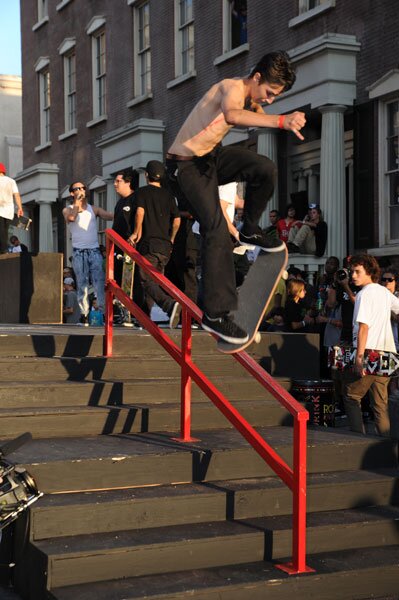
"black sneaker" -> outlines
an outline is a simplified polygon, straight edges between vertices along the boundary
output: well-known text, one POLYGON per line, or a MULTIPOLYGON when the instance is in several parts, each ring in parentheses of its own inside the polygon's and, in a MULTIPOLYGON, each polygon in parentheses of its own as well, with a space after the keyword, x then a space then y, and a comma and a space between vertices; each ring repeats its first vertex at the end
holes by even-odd
POLYGON ((287 242, 287 247, 288 251, 290 254, 295 253, 300 253, 300 249, 298 246, 291 242, 287 242))
POLYGON ((180 304, 177 302, 175 302, 169 314, 169 326, 172 330, 178 326, 180 320, 181 310, 180 304))
POLYGON ((243 344, 249 340, 249 336, 242 328, 235 324, 231 317, 227 315, 219 318, 210 318, 204 313, 202 321, 202 328, 206 331, 213 333, 225 341, 232 344, 243 344))
POLYGON ((87 327, 89 326, 88 317, 82 314, 79 320, 76 324, 76 325, 81 326, 87 327))
POLYGON ((241 231, 239 234, 239 241, 241 245, 250 246, 257 246, 261 248, 266 252, 278 252, 284 250, 285 246, 284 242, 278 238, 271 237, 263 234, 260 229, 259 233, 255 233, 248 235, 244 235, 241 231))

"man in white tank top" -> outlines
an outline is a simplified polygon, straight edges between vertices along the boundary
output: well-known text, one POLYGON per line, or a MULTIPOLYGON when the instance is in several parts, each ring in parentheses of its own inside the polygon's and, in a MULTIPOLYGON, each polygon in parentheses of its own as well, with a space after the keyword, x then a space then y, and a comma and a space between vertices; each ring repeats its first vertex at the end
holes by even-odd
POLYGON ((202 268, 203 302, 204 314, 201 327, 230 343, 241 344, 248 340, 248 335, 231 320, 229 313, 236 308, 237 298, 233 258, 228 228, 219 201, 218 186, 235 181, 246 181, 246 188, 243 226, 239 234, 240 244, 257 245, 270 252, 284 250, 284 242, 263 235, 258 225, 261 216, 273 192, 277 169, 271 160, 244 147, 219 145, 232 127, 261 127, 285 129, 294 133, 300 140, 304 139, 300 132, 306 121, 304 113, 298 111, 285 115, 268 115, 264 111, 261 104, 271 104, 277 96, 291 88, 295 81, 295 73, 287 53, 281 51, 264 55, 247 77, 225 79, 213 85, 193 109, 186 119, 167 153, 167 166, 172 185, 176 180, 186 198, 192 213, 199 222, 203 239, 202 268))
POLYGON ((78 300, 81 312, 80 325, 88 326, 89 302, 88 297, 89 283, 91 282, 95 290, 99 309, 104 312, 105 293, 104 295, 105 275, 103 264, 103 258, 99 248, 96 216, 106 220, 113 220, 114 214, 99 207, 92 206, 87 202, 85 185, 80 182, 73 182, 69 188, 72 204, 63 209, 63 216, 71 231, 73 253, 72 258, 72 264, 75 274, 78 300))

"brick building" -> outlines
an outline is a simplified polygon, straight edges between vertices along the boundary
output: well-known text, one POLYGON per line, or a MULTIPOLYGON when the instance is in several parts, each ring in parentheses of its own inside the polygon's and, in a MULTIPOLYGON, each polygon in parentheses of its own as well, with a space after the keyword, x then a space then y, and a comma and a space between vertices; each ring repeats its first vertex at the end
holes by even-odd
POLYGON ((59 217, 71 179, 85 180, 95 202, 111 209, 116 201, 111 178, 118 168, 144 166, 149 158, 161 159, 184 117, 212 83, 225 77, 246 75, 261 55, 278 47, 288 50, 297 68, 297 82, 293 88, 266 110, 276 114, 304 109, 308 122, 303 143, 294 136, 277 130, 231 130, 224 143, 244 143, 271 157, 279 166, 279 182, 271 204, 283 209, 291 199, 320 202, 329 228, 328 253, 342 257, 349 251, 364 248, 377 255, 391 257, 399 253, 399 174, 398 151, 399 117, 399 16, 396 0, 348 1, 336 0, 150 0, 25 0, 21 4, 23 84, 23 135, 24 167, 17 179, 26 207, 31 211, 35 223, 33 244, 40 250, 64 250, 65 227, 59 217))

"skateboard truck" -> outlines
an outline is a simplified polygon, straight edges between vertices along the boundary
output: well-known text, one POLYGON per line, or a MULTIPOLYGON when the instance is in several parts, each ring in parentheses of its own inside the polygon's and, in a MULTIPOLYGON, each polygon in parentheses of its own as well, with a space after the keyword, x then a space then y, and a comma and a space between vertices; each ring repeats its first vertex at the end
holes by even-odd
POLYGON ((24 444, 32 439, 31 433, 25 433, 17 438, 8 442, 0 448, 0 531, 18 518, 18 516, 41 497, 43 493, 39 491, 35 482, 31 475, 22 467, 13 464, 4 458, 8 454, 12 453, 24 444))

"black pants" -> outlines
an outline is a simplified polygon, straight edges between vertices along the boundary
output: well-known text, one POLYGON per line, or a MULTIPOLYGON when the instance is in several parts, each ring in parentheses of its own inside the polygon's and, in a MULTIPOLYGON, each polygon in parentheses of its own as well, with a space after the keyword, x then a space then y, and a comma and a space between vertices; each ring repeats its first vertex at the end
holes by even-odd
POLYGON ((211 317, 223 315, 236 308, 237 300, 234 265, 229 232, 221 209, 218 191, 218 186, 233 181, 245 181, 246 185, 243 232, 247 234, 253 233, 257 228, 259 220, 266 207, 268 201, 273 192, 277 172, 275 164, 267 158, 245 148, 235 147, 218 147, 209 154, 191 161, 177 161, 178 174, 177 179, 194 215, 200 223, 202 240, 202 279, 204 295, 204 310, 211 317))
POLYGON ((187 219, 183 217, 173 245, 173 249, 170 260, 165 270, 165 275, 196 304, 197 302, 197 283, 196 272, 197 260, 199 253, 199 244, 194 233, 192 231, 193 219, 187 219))
MULTIPOLYGON (((162 287, 155 282, 143 269, 139 269, 140 279, 144 292, 144 304, 143 309, 149 316, 154 302, 166 313, 169 314, 176 301, 164 291, 162 287)), ((157 271, 164 274, 164 269, 169 260, 169 256, 154 252, 143 255, 157 271)))
POLYGON ((10 220, 3 217, 0 217, 0 253, 6 253, 8 249, 8 229, 11 222, 10 220))

